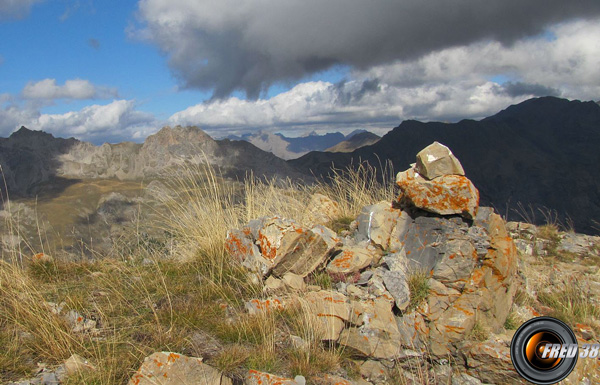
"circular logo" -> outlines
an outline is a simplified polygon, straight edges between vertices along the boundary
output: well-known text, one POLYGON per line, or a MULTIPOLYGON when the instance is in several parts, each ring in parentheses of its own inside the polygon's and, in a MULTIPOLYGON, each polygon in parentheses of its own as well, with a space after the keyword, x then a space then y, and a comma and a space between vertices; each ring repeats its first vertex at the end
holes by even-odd
POLYGON ((510 346, 512 363, 519 374, 527 380, 535 384, 553 384, 562 380, 568 376, 575 366, 578 358, 577 349, 577 340, 572 330, 562 321, 549 317, 539 317, 530 320, 521 325, 514 335, 510 346))

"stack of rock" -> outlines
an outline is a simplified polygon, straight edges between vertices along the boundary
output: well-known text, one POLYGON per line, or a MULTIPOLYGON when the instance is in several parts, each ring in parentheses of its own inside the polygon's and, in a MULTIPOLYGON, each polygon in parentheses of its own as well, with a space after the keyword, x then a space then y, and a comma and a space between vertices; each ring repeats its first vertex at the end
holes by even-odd
POLYGON ((252 220, 243 229, 230 230, 226 242, 227 251, 259 279, 263 280, 269 297, 251 301, 247 307, 251 313, 281 307, 300 298, 321 322, 324 331, 322 339, 344 346, 369 360, 388 362, 424 356, 437 361, 453 356, 456 362, 464 362, 468 369, 464 376, 473 376, 489 380, 487 368, 493 366, 499 382, 517 382, 519 378, 506 355, 508 348, 505 343, 502 347, 465 343, 476 324, 499 333, 509 313, 516 289, 516 249, 501 217, 490 208, 479 207, 479 193, 466 176, 460 163, 447 147, 435 142, 417 154, 417 162, 396 177, 400 192, 395 202, 381 202, 364 208, 352 227, 352 233, 341 236, 323 225, 303 227, 290 219, 275 217, 252 220), (418 272, 425 279, 430 290, 422 301, 409 307, 411 296, 408 280, 418 272), (324 271, 338 283, 333 290, 306 284, 308 275, 324 271), (487 365, 487 360, 493 360, 495 365, 487 365))

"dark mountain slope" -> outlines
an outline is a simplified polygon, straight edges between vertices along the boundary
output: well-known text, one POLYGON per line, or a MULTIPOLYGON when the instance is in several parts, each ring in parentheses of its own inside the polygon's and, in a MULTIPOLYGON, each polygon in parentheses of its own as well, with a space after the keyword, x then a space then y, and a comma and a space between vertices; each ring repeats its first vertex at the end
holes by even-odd
POLYGON ((376 143, 380 138, 377 134, 365 131, 350 136, 345 140, 331 147, 326 149, 325 151, 330 152, 351 152, 359 148, 376 143))
POLYGON ((600 211, 600 106, 594 102, 569 101, 552 97, 546 97, 529 100, 508 108, 493 116, 480 121, 466 120, 453 124, 406 121, 388 133, 376 144, 358 149, 350 154, 310 153, 289 163, 302 171, 325 175, 333 162, 339 168, 359 159, 367 160, 374 164, 379 164, 377 157, 391 160, 396 171, 404 170, 414 161, 416 152, 436 140, 448 146, 460 160, 468 176, 480 190, 482 204, 494 205, 500 213, 514 219, 522 219, 516 211, 519 203, 525 207, 533 206, 536 222, 543 222, 544 216, 537 210, 547 208, 557 211, 563 224, 570 217, 577 231, 588 233, 599 233, 600 211))

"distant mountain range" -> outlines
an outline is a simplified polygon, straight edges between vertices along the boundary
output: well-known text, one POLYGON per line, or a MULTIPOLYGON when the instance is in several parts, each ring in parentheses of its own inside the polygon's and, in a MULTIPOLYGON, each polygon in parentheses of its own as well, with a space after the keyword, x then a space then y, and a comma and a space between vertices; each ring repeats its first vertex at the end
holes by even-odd
POLYGON ((155 134, 148 137, 143 144, 127 142, 116 144, 105 144, 98 146, 72 138, 68 139, 56 138, 50 134, 21 127, 8 138, 0 138, 0 163, 9 193, 13 196, 34 196, 63 183, 67 179, 116 178, 122 180, 137 180, 150 177, 159 177, 173 174, 173 170, 185 164, 203 164, 207 162, 218 167, 227 176, 242 178, 251 171, 256 175, 305 178, 283 160, 244 141, 215 140, 196 127, 178 127, 173 128, 165 127, 155 134))
POLYGON ((447 145, 462 163, 467 175, 479 189, 482 204, 495 206, 501 214, 517 220, 529 219, 538 223, 544 222, 549 210, 555 210, 562 224, 567 224, 571 221, 578 232, 599 234, 600 229, 600 106, 594 102, 570 101, 553 97, 544 97, 529 100, 509 107, 495 115, 479 121, 465 120, 451 124, 435 122, 423 123, 413 120, 405 121, 384 136, 375 144, 360 148, 350 153, 312 152, 288 163, 303 172, 318 175, 327 175, 332 165, 342 168, 360 159, 378 165, 380 160, 390 159, 396 171, 406 170, 414 161, 416 153, 434 141, 447 145))
POLYGON ((280 133, 272 133, 264 131, 258 131, 254 133, 249 133, 239 136, 230 135, 227 139, 234 140, 246 141, 265 151, 270 152, 279 157, 287 160, 297 158, 311 151, 330 151, 330 149, 343 142, 347 142, 356 135, 368 133, 370 140, 361 139, 350 142, 340 148, 350 148, 355 149, 363 145, 372 144, 375 137, 380 138, 376 135, 363 130, 356 130, 347 135, 337 132, 320 135, 313 131, 307 135, 299 137, 287 137, 280 133))
POLYGON ((480 121, 466 120, 455 123, 405 121, 380 139, 363 132, 347 137, 339 133, 322 136, 312 134, 302 138, 286 138, 282 135, 261 133, 265 143, 276 143, 287 151, 303 151, 318 144, 325 150, 350 152, 313 151, 297 159, 285 161, 245 140, 215 140, 196 127, 165 127, 141 144, 127 142, 97 146, 74 139, 56 138, 47 133, 29 130, 23 127, 8 138, 0 138, 0 163, 9 192, 14 196, 35 196, 39 194, 54 194, 52 188, 73 179, 116 178, 122 180, 133 180, 170 175, 184 164, 201 164, 207 161, 221 169, 225 175, 240 178, 250 171, 257 175, 288 177, 310 181, 314 176, 327 175, 332 165, 340 169, 360 160, 376 165, 388 158, 396 171, 406 170, 414 161, 416 153, 434 141, 447 145, 462 163, 467 175, 479 189, 482 204, 495 206, 497 211, 511 219, 527 219, 539 223, 545 221, 551 209, 556 211, 558 220, 567 225, 570 220, 578 232, 598 234, 600 229, 600 105, 594 102, 570 101, 551 97, 527 100, 480 121), (370 140, 377 143, 354 149, 370 140))

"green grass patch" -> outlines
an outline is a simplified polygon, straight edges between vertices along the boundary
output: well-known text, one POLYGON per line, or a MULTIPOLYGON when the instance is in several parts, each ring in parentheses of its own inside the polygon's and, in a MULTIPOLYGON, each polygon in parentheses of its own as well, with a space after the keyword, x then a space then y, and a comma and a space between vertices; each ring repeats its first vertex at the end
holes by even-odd
POLYGON ((418 270, 409 274, 408 280, 408 284, 410 292, 410 301, 406 311, 409 312, 416 309, 421 302, 427 298, 430 289, 428 281, 430 276, 424 271, 418 270))

